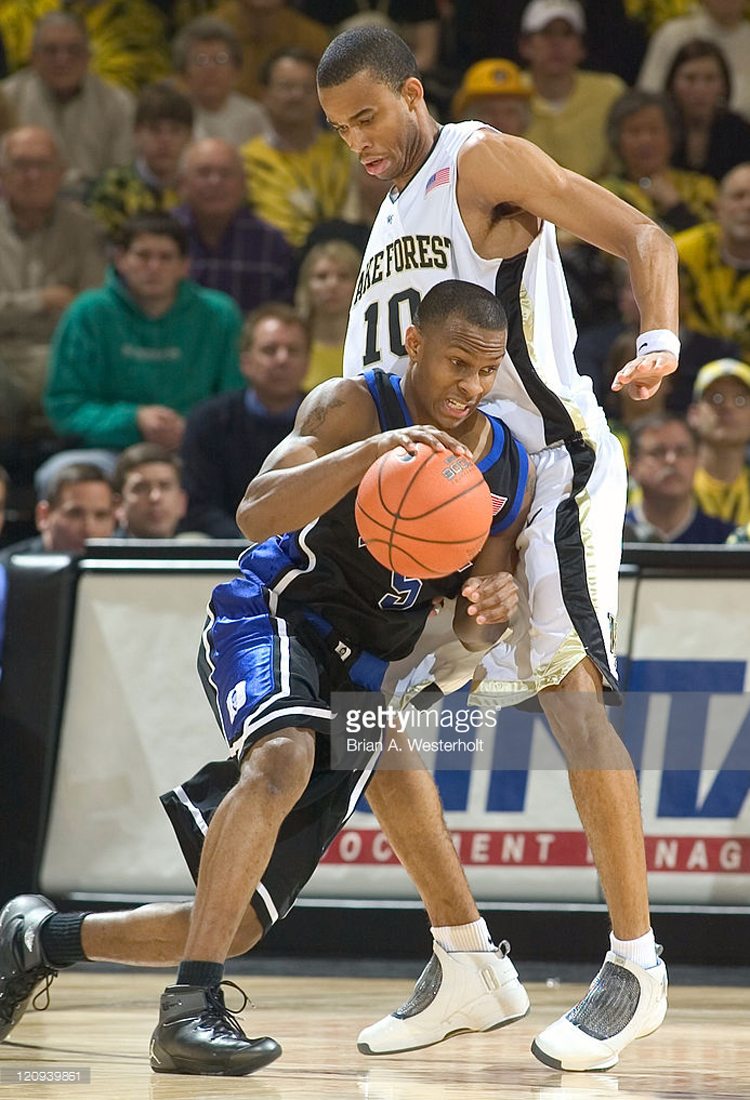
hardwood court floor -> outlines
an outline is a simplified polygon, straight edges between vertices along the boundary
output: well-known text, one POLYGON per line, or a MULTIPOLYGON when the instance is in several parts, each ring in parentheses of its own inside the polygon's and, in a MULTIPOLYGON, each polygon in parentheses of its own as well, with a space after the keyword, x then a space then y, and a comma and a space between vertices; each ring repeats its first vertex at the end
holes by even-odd
POLYGON ((533 1006, 529 1017, 507 1029, 482 1036, 463 1036, 415 1054, 375 1059, 359 1055, 354 1044, 358 1029, 401 1003, 411 986, 407 979, 240 976, 235 980, 251 994, 256 1008, 242 1014, 248 1034, 270 1034, 281 1042, 285 1054, 267 1069, 245 1079, 153 1075, 147 1063, 147 1048, 166 974, 156 972, 98 971, 92 968, 64 973, 53 986, 51 1007, 46 1012, 29 1012, 0 1050, 0 1096, 21 1100, 222 1100, 241 1096, 247 1100, 584 1100, 662 1098, 666 1100, 750 1098, 750 995, 747 988, 673 987, 668 1018, 658 1033, 628 1048, 616 1069, 606 1074, 562 1074, 545 1068, 528 1052, 532 1035, 576 1001, 585 989, 582 985, 527 983, 533 1006), (11 1082, 13 1071, 52 1069, 89 1068, 92 1083, 50 1084, 11 1082))

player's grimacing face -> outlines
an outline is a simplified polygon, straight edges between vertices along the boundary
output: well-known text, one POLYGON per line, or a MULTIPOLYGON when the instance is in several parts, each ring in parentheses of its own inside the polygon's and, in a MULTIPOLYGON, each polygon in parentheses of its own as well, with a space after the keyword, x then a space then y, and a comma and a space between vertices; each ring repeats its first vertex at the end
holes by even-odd
POLYGON ((399 180, 410 172, 422 158, 424 140, 414 108, 415 102, 421 98, 421 85, 415 78, 407 80, 398 94, 366 70, 337 86, 318 88, 319 100, 329 123, 360 161, 369 174, 386 181, 399 180))
POLYGON ((407 333, 406 346, 414 367, 411 373, 413 395, 419 407, 418 412, 437 426, 454 433, 467 424, 481 402, 493 388, 506 349, 506 332, 502 330, 486 330, 461 319, 449 317, 444 323, 419 329, 412 326, 407 333))

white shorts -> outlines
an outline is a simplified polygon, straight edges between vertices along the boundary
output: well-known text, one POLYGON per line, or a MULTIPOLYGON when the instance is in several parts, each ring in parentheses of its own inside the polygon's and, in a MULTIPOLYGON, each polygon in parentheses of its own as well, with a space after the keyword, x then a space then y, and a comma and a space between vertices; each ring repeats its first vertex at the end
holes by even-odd
POLYGON ((587 655, 601 672, 604 688, 618 692, 615 645, 619 568, 626 497, 627 475, 621 446, 604 424, 595 436, 579 437, 530 455, 538 477, 527 524, 518 539, 519 561, 516 575, 520 591, 519 606, 512 619, 508 635, 479 660, 456 641, 451 629, 453 610, 451 605, 429 620, 416 653, 391 668, 386 684, 398 698, 408 698, 431 681, 447 693, 473 680, 475 698, 491 695, 498 702, 516 703, 560 682, 587 655))

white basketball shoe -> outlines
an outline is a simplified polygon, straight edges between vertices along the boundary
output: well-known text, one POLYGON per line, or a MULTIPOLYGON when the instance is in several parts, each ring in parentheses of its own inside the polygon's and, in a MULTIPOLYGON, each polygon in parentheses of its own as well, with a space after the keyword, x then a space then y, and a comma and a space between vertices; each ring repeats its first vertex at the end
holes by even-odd
POLYGON ((543 1063, 557 1070, 570 1071, 600 1071, 610 1069, 618 1062, 620 1052, 634 1040, 648 1036, 662 1024, 666 1013, 668 980, 666 966, 660 959, 654 968, 644 969, 609 950, 601 968, 583 999, 568 1012, 538 1035, 532 1043, 531 1052, 543 1063))
POLYGON ((410 998, 392 1014, 365 1028, 358 1037, 358 1050, 365 1055, 394 1054, 430 1046, 462 1032, 482 1032, 497 1029, 524 1017, 530 1009, 528 996, 509 957, 509 946, 505 940, 495 952, 447 952, 435 942, 433 955, 417 982, 410 998))

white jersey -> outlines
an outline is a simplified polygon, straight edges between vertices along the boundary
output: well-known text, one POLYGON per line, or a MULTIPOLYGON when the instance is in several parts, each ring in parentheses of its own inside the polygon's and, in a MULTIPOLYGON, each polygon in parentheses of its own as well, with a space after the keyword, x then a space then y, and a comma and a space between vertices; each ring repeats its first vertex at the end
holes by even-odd
POLYGON ((553 226, 547 222, 526 251, 508 260, 487 260, 477 255, 460 215, 456 195, 458 154, 467 139, 485 124, 471 121, 443 126, 428 159, 401 192, 392 191, 384 200, 373 225, 354 292, 344 350, 344 372, 349 378, 375 366, 402 375, 408 363, 403 337, 421 299, 436 282, 454 278, 479 284, 499 296, 509 321, 507 353, 486 408, 503 420, 531 453, 580 433, 597 435, 604 423, 604 414, 595 399, 590 379, 578 374, 573 355, 576 332, 553 226))

